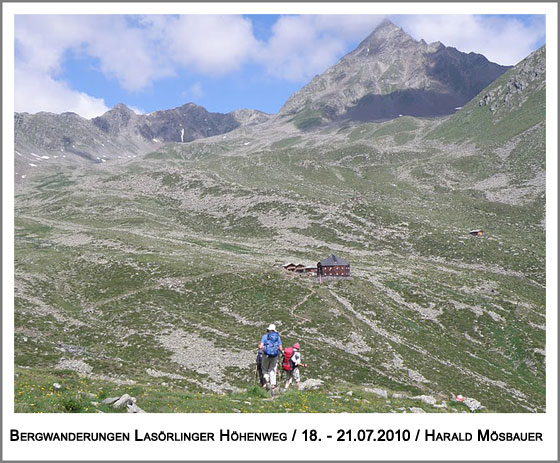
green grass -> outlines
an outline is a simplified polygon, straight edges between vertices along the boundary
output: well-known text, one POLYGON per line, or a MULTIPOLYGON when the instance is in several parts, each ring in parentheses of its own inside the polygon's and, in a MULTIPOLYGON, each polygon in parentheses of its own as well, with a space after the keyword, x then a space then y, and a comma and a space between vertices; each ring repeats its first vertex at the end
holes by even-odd
POLYGON ((287 148, 300 142, 302 137, 298 136, 294 137, 289 137, 275 142, 270 145, 270 148, 274 150, 277 149, 287 148))
POLYGON ((138 407, 150 413, 378 413, 393 410, 397 412, 410 412, 410 407, 420 408, 429 413, 454 412, 470 412, 465 405, 455 402, 450 402, 447 408, 436 408, 417 399, 405 398, 383 398, 373 393, 344 385, 340 385, 329 390, 323 387, 317 390, 302 391, 292 388, 287 391, 280 391, 272 401, 269 393, 256 385, 247 385, 245 392, 229 394, 195 393, 169 385, 147 383, 130 385, 119 385, 98 380, 83 378, 70 371, 60 371, 55 374, 37 369, 20 369, 16 371, 14 395, 16 413, 126 413, 126 406, 116 410, 111 404, 102 404, 104 398, 119 397, 126 393, 136 398, 138 407), (55 388, 53 384, 58 384, 61 388, 55 388))
POLYGON ((319 110, 314 110, 307 108, 299 112, 295 117, 289 120, 300 130, 305 131, 311 129, 318 126, 322 123, 321 115, 319 110))

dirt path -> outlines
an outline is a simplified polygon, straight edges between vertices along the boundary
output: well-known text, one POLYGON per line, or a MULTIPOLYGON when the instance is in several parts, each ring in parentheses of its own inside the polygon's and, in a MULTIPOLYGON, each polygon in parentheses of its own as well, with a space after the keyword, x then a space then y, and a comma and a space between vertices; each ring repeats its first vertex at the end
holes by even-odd
POLYGON ((295 313, 296 309, 305 303, 311 296, 315 294, 315 291, 311 288, 309 288, 310 292, 300 301, 296 304, 290 309, 290 313, 292 316, 308 322, 311 322, 311 320, 295 313))

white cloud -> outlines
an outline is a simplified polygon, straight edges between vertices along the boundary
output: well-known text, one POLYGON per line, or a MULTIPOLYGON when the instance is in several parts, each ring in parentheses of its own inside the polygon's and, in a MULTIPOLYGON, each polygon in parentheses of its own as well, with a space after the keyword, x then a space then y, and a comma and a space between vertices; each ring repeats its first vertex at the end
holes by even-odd
POLYGON ((69 112, 74 112, 86 118, 91 118, 101 115, 109 109, 105 104, 103 99, 96 98, 70 88, 63 82, 57 81, 45 74, 34 73, 29 70, 22 69, 15 72, 15 111, 33 113, 44 111, 56 113, 69 112))
POLYGON ((258 50, 257 59, 267 70, 271 74, 279 78, 294 81, 304 81, 309 79, 315 74, 320 73, 336 62, 346 50, 349 42, 355 41, 365 38, 382 20, 384 16, 376 15, 302 15, 300 16, 283 16, 273 25, 273 33, 268 42, 258 50))
POLYGON ((474 52, 482 54, 491 61, 504 65, 515 65, 534 50, 537 43, 545 37, 544 17, 538 18, 526 25, 515 17, 499 16, 467 15, 403 15, 390 18, 396 23, 402 26, 404 30, 418 40, 422 38, 428 42, 441 41, 444 45, 454 47, 463 52, 474 52))
POLYGON ((192 68, 201 73, 217 75, 231 72, 240 68, 250 57, 254 51, 259 45, 253 34, 252 24, 250 20, 237 15, 186 15, 167 21, 164 41, 168 46, 169 58, 180 66, 192 68))
POLYGON ((108 109, 103 100, 74 89, 60 78, 65 58, 68 53, 85 54, 97 58, 100 70, 106 77, 117 79, 122 88, 132 91, 138 91, 151 84, 155 79, 171 75, 173 71, 172 67, 158 59, 157 51, 143 34, 141 29, 129 25, 124 16, 96 15, 16 15, 15 22, 16 57, 15 62, 15 101, 16 111, 25 111, 29 112, 46 111, 56 112, 71 111, 88 118, 100 115, 108 109))
MULTIPOLYGON (((226 75, 241 69, 247 64, 259 64, 268 74, 280 79, 304 83, 333 64, 354 44, 365 38, 385 16, 378 15, 317 15, 281 16, 272 27, 272 36, 265 43, 256 39, 251 20, 240 15, 161 15, 139 16, 105 15, 16 15, 15 23, 16 53, 16 107, 21 111, 68 109, 87 117, 106 110, 103 100, 87 95, 60 79, 68 53, 95 58, 92 62, 106 78, 116 80, 120 87, 130 92, 141 92, 160 79, 177 75, 185 69, 190 75, 209 76, 226 75)), ((500 64, 514 64, 530 53, 539 39, 544 38, 544 18, 528 24, 506 16, 445 15, 395 15, 390 18, 416 39, 422 38, 429 42, 438 41, 466 52, 475 51, 500 64)), ((198 82, 189 89, 190 98, 196 99, 202 97, 202 85, 198 82)))

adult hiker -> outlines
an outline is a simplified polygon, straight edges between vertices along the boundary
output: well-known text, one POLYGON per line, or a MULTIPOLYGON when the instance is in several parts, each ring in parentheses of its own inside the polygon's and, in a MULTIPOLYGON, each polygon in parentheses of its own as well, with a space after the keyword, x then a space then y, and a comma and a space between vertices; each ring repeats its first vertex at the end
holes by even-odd
MULTIPOLYGON (((257 373, 260 386, 263 387, 266 385, 266 381, 263 374, 262 369, 262 360, 264 348, 258 347, 258 349, 256 359, 256 373, 257 373)), ((258 346, 262 345, 259 342, 258 346)))
POLYGON ((263 349, 263 355, 261 361, 262 371, 266 384, 266 389, 273 390, 276 386, 276 368, 279 354, 282 352, 282 345, 280 337, 276 330, 276 326, 274 324, 270 324, 267 329, 267 332, 263 336, 259 345, 259 349, 263 349))
POLYGON ((284 359, 283 368, 287 374, 287 378, 285 386, 285 389, 288 389, 293 380, 297 386, 300 382, 300 376, 299 367, 307 367, 307 364, 303 364, 301 355, 300 351, 300 347, 301 347, 299 343, 295 343, 292 348, 287 347, 284 351, 284 359))

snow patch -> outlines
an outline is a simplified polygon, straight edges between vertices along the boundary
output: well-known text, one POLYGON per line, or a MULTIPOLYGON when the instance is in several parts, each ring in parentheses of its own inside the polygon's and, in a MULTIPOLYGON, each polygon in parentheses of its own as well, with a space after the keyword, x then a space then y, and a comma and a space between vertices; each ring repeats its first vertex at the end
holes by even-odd
POLYGON ((184 133, 185 131, 183 127, 181 130, 181 141, 183 144, 184 140, 184 133))
POLYGON ((37 167, 37 165, 32 163, 29 163, 29 165, 33 167, 37 167))

